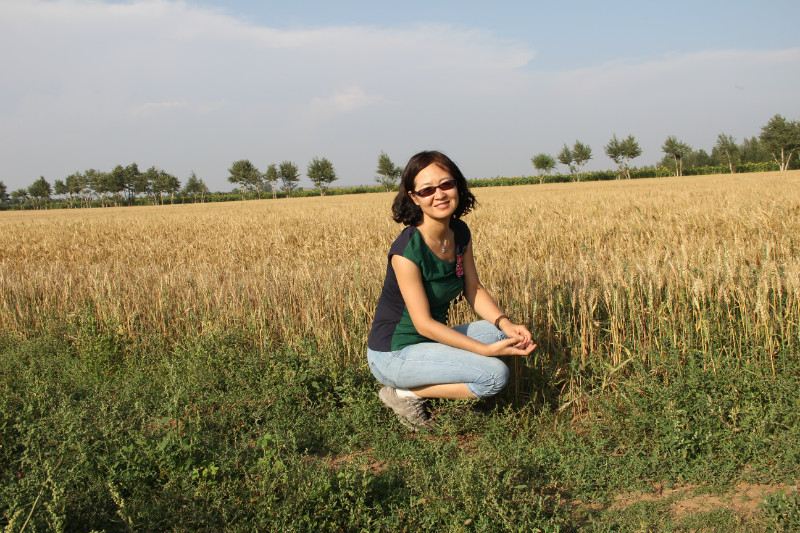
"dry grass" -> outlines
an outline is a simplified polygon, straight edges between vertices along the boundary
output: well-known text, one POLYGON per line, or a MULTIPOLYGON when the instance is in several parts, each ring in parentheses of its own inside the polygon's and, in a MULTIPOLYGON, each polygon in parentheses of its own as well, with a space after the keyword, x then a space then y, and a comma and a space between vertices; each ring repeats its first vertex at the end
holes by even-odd
MULTIPOLYGON (((475 189, 480 207, 465 219, 472 227, 479 272, 510 316, 530 323, 542 349, 532 365, 550 369, 566 387, 565 402, 581 391, 608 385, 617 371, 632 361, 654 362, 663 357, 699 351, 712 369, 720 357, 770 359, 800 346, 800 171, 781 175, 773 173, 475 189)), ((379 194, 198 205, 0 213, 0 330, 24 336, 52 326, 93 317, 101 327, 132 339, 154 334, 176 342, 188 335, 235 329, 307 350, 313 346, 339 364, 363 364, 366 336, 385 270, 387 248, 401 228, 389 219, 390 194, 379 194)), ((453 319, 470 320, 469 311, 459 306, 453 319)))

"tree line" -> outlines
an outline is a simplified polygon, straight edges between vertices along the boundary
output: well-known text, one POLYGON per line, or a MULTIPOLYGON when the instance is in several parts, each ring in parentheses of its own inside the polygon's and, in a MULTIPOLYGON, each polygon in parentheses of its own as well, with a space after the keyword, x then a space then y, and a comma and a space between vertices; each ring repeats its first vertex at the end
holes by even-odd
MULTIPOLYGON (((45 208, 56 204, 60 207, 76 207, 109 206, 219 201, 239 199, 301 195, 309 195, 299 185, 300 173, 298 165, 288 160, 271 164, 262 172, 248 159, 234 161, 228 170, 228 181, 236 186, 231 193, 210 192, 204 181, 192 172, 183 186, 177 177, 154 166, 142 172, 137 163, 118 165, 108 172, 93 169, 72 173, 64 179, 56 179, 53 185, 42 175, 28 187, 18 189, 8 194, 6 185, 0 180, 0 207, 45 208)), ((380 152, 375 179, 380 186, 374 187, 364 186, 344 188, 336 192, 355 193, 395 189, 403 168, 395 165, 386 153, 380 152)), ((316 157, 307 165, 306 174, 316 189, 311 194, 325 195, 338 177, 331 161, 324 157, 316 157)))
MULTIPOLYGON (((290 160, 269 164, 262 173, 248 158, 234 162, 228 170, 228 181, 236 186, 232 193, 211 193, 202 179, 192 172, 183 186, 177 177, 155 166, 140 172, 137 163, 116 166, 108 173, 92 169, 72 174, 51 184, 42 175, 28 187, 15 190, 9 194, 5 184, 0 180, 0 207, 47 208, 55 199, 61 207, 107 206, 219 201, 262 197, 266 195, 288 197, 299 194, 308 195, 299 185, 300 173, 299 166, 290 160)), ((604 147, 605 154, 617 165, 615 178, 652 177, 672 174, 677 176, 702 170, 716 172, 723 167, 730 172, 764 170, 773 164, 780 171, 800 167, 800 121, 790 121, 780 115, 775 115, 761 129, 760 135, 744 139, 740 144, 730 135, 720 132, 710 154, 701 148, 696 150, 675 136, 668 136, 661 148, 664 155, 655 167, 634 168, 631 163, 643 153, 633 134, 619 139, 615 133, 604 147)), ((531 161, 539 176, 538 182, 590 179, 608 179, 608 172, 583 173, 583 168, 593 157, 591 146, 576 140, 572 147, 565 144, 555 157, 545 153, 536 154, 531 161), (551 175, 558 162, 565 166, 568 172, 567 179, 551 175)), ((403 171, 385 152, 381 152, 375 169, 377 187, 361 186, 334 190, 343 193, 370 192, 376 190, 394 190, 403 171)), ((315 157, 307 164, 306 175, 316 189, 311 194, 325 195, 331 191, 331 184, 339 178, 331 161, 324 157, 315 157)), ((493 180, 470 180, 475 186, 528 183, 532 180, 497 178, 493 180)))
MULTIPOLYGON (((789 121, 777 113, 762 127, 759 137, 746 138, 739 144, 732 135, 720 133, 710 154, 702 149, 696 150, 675 136, 668 136, 662 145, 663 158, 657 163, 657 167, 669 169, 675 176, 682 176, 686 168, 725 166, 733 174, 741 165, 756 163, 774 162, 780 171, 785 171, 793 164, 800 166, 800 155, 792 161, 794 155, 800 153, 800 121, 789 121)), ((557 161, 566 167, 574 181, 578 181, 582 176, 581 170, 592 157, 592 148, 578 140, 570 147, 566 143, 556 157, 546 153, 539 153, 532 157, 531 162, 540 175, 547 176, 555 169, 557 161)), ((617 164, 617 177, 631 179, 631 162, 643 153, 633 134, 619 140, 615 133, 604 147, 605 154, 617 164)))
POLYGON ((149 202, 156 205, 174 201, 176 195, 202 200, 210 192, 205 183, 192 172, 183 188, 178 178, 162 169, 153 166, 141 172, 136 162, 126 166, 118 165, 106 173, 92 168, 82 172, 75 172, 63 179, 56 179, 52 185, 45 177, 41 176, 28 187, 15 190, 8 195, 5 184, 0 181, 0 202, 15 204, 22 207, 41 208, 46 207, 53 199, 54 195, 60 197, 63 207, 88 207, 94 205, 106 206, 133 205, 137 198, 147 198, 149 202))

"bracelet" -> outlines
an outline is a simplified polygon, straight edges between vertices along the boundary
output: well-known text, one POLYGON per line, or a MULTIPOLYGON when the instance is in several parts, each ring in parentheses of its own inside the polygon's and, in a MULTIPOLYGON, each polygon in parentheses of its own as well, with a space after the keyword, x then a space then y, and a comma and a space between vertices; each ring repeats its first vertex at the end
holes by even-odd
POLYGON ((504 318, 509 320, 510 322, 510 318, 507 315, 503 314, 502 314, 495 320, 494 325, 497 329, 500 329, 499 325, 500 321, 504 318))

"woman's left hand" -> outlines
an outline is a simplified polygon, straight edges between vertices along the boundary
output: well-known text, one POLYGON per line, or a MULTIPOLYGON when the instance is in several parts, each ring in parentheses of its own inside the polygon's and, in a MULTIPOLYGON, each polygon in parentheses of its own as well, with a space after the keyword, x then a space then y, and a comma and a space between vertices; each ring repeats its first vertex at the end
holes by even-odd
POLYGON ((506 336, 510 338, 518 338, 522 340, 514 347, 522 348, 524 349, 532 343, 532 336, 529 330, 524 325, 512 323, 511 321, 505 320, 500 323, 501 329, 506 336))

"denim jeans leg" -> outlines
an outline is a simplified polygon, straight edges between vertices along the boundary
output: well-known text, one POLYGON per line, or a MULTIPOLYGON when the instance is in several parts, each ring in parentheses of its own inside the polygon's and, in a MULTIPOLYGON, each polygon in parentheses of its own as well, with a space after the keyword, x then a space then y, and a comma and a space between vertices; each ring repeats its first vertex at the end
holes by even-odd
MULTIPOLYGON (((398 388, 414 388, 429 385, 453 383, 464 383, 477 397, 484 398, 495 395, 505 387, 509 378, 509 369, 499 358, 488 357, 439 343, 428 342, 411 345, 394 352, 380 352, 368 351, 368 358, 373 375, 383 384, 398 388)), ((488 321, 478 321, 453 328, 483 343, 493 343, 506 337, 488 321)))

